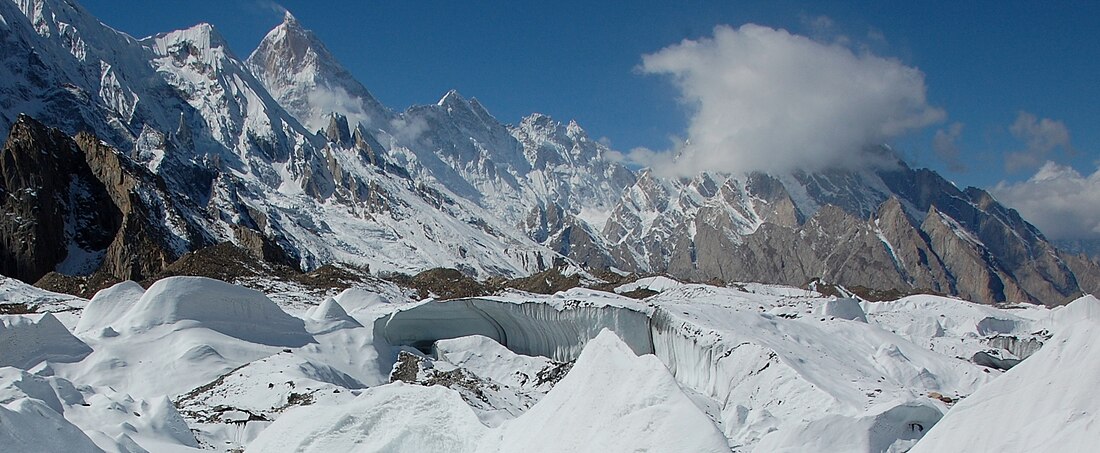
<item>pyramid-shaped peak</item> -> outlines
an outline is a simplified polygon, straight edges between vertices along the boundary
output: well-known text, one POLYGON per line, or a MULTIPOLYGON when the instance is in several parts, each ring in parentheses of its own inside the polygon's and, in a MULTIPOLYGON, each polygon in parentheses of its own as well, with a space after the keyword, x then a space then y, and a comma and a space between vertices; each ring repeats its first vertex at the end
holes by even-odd
POLYGON ((300 25, 296 18, 289 10, 285 10, 284 13, 283 24, 296 26, 300 25))
POLYGON ((468 101, 455 89, 451 89, 438 101, 437 105, 445 107, 450 106, 464 105, 468 105, 468 101))

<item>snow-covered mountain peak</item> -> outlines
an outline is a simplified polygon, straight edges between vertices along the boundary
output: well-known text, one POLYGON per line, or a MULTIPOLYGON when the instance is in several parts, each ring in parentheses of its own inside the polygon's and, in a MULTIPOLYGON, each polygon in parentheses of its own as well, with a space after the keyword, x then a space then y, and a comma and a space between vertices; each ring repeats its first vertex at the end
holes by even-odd
POLYGON ((166 55, 173 54, 178 58, 203 55, 213 57, 211 50, 220 53, 230 53, 229 48, 225 39, 215 28, 211 23, 200 23, 189 28, 156 35, 150 39, 146 37, 143 41, 152 43, 155 52, 159 55, 166 55))
POLYGON ((451 89, 435 104, 439 106, 451 108, 456 107, 467 107, 468 104, 464 96, 463 96, 455 89, 451 89))
POLYGON ((299 26, 297 18, 287 9, 284 13, 283 24, 290 26, 299 26))
POLYGON ((276 100, 309 129, 314 131, 327 126, 326 114, 337 112, 348 117, 352 123, 358 122, 371 129, 387 125, 395 114, 380 103, 340 64, 332 53, 313 32, 306 28, 288 11, 284 16, 284 20, 267 34, 247 60, 247 64, 276 100))

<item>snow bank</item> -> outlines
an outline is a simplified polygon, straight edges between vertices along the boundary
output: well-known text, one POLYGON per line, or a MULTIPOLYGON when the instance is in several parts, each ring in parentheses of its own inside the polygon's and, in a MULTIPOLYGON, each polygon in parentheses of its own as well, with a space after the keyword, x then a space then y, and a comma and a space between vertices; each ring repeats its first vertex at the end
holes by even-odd
POLYGON ((668 277, 660 276, 638 279, 637 281, 619 286, 614 288, 614 292, 620 294, 626 293, 637 290, 642 289, 658 292, 677 287, 683 284, 668 277))
POLYGON ((1067 324, 1035 354, 960 402, 917 444, 911 453, 957 451, 1094 451, 1100 435, 1099 413, 1100 397, 1095 388, 1100 379, 1100 345, 1095 341, 1100 334, 1100 307, 1095 297, 1086 296, 1059 310, 1059 314, 1074 315, 1074 322, 1069 322, 1070 317, 1061 317, 1067 324))
POLYGON ((0 276, 0 305, 6 305, 10 304, 23 305, 38 312, 49 312, 64 311, 82 307, 87 303, 85 299, 70 295, 48 291, 28 284, 10 277, 0 276))
POLYGON ((43 361, 60 362, 76 362, 81 360, 93 351, 89 346, 75 337, 50 313, 38 315, 0 315, 0 366, 12 366, 24 369, 28 369, 43 361))
POLYGON ((131 281, 124 281, 96 293, 88 303, 83 311, 75 329, 76 334, 100 334, 114 330, 103 330, 108 328, 112 323, 122 318, 128 311, 134 307, 145 293, 145 289, 135 282, 131 281))
POLYGON ((548 303, 536 302, 517 303, 485 299, 473 298, 444 301, 430 301, 397 311, 376 321, 374 333, 390 344, 414 346, 427 351, 436 340, 477 335, 489 337, 513 351, 525 355, 538 355, 562 361, 575 360, 588 341, 605 328, 615 331, 638 354, 652 353, 653 348, 649 330, 649 319, 646 313, 623 307, 608 305, 572 305, 556 307, 548 303))
POLYGON ((284 414, 247 446, 247 452, 279 453, 283 452, 306 453, 350 452, 371 453, 472 452, 488 430, 478 419, 472 410, 455 391, 439 386, 426 387, 404 384, 399 382, 369 389, 351 402, 336 406, 316 405, 295 409, 284 414))
POLYGON ((1088 320, 1100 322, 1100 299, 1092 295, 1085 295, 1064 306, 1052 310, 1049 317, 1051 323, 1056 326, 1060 326, 1075 323, 1082 320, 1088 320))
POLYGON ((200 277, 171 277, 156 282, 127 310, 112 324, 117 330, 124 329, 138 332, 145 331, 160 325, 177 324, 179 328, 202 327, 236 338, 253 343, 274 346, 299 347, 311 342, 312 338, 306 331, 303 321, 286 313, 260 292, 216 280, 200 277))
MULTIPOLYGON (((795 453, 811 451, 821 452, 842 451, 877 453, 905 452, 915 444, 925 432, 942 418, 942 412, 930 404, 911 403, 893 406, 880 413, 861 417, 851 417, 832 415, 810 421, 794 420, 782 427, 773 434, 764 437, 754 451, 774 453, 795 453)), ((950 450, 955 451, 973 451, 969 450, 950 450)))
POLYGON ((541 401, 517 419, 507 422, 482 445, 481 452, 637 452, 729 452, 729 446, 726 439, 710 420, 683 392, 673 377, 657 358, 651 355, 638 356, 612 332, 605 329, 587 344, 573 368, 541 401))
POLYGON ((4 451, 13 453, 50 452, 85 453, 104 453, 86 434, 44 403, 36 399, 23 398, 0 406, 0 444, 4 451))
POLYGON ((66 405, 84 403, 83 397, 70 382, 62 379, 51 379, 28 373, 25 371, 9 367, 0 368, 0 404, 6 404, 22 398, 32 398, 41 401, 57 413, 64 414, 66 405))
POLYGON ((386 298, 375 292, 360 288, 348 288, 333 298, 348 312, 352 313, 372 307, 391 303, 386 298))
POLYGON ((339 303, 334 298, 328 298, 316 307, 312 308, 307 314, 307 327, 309 332, 315 335, 329 333, 337 330, 363 327, 363 325, 349 315, 339 303))
POLYGON ((860 304, 856 299, 848 298, 838 298, 829 300, 821 304, 820 315, 827 317, 833 317, 839 319, 851 320, 863 322, 867 322, 867 317, 860 304))

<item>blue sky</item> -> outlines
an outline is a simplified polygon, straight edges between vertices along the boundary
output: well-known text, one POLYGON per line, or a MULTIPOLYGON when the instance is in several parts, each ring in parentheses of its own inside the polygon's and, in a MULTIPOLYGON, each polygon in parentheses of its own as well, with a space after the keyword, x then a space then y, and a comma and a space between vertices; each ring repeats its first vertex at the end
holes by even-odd
POLYGON ((940 119, 888 138, 912 165, 933 167, 958 184, 990 188, 1003 181, 1016 185, 1033 176, 1042 162, 1053 160, 1087 177, 1097 169, 1100 134, 1100 2, 806 2, 792 1, 728 2, 689 0, 680 2, 572 1, 539 2, 349 1, 345 2, 165 0, 149 8, 149 2, 133 0, 82 0, 85 7, 109 25, 139 37, 205 22, 215 24, 241 58, 248 55, 267 31, 281 21, 283 6, 328 44, 329 49, 384 103, 399 111, 412 104, 433 103, 451 87, 482 101, 501 121, 513 123, 530 112, 543 112, 562 120, 575 119, 595 137, 606 137, 614 148, 626 152, 639 147, 660 151, 673 147, 669 137, 686 137, 694 109, 678 101, 682 93, 670 76, 640 71, 643 57, 687 40, 710 39, 717 25, 757 24, 849 48, 857 55, 868 52, 923 72, 928 105, 944 112, 940 119), (1007 154, 1027 150, 1029 137, 1041 149, 1030 164, 1006 168, 1007 154), (957 154, 953 164, 937 155, 934 137, 939 132, 957 154), (1037 137, 1044 132, 1068 132, 1068 139, 1037 137))

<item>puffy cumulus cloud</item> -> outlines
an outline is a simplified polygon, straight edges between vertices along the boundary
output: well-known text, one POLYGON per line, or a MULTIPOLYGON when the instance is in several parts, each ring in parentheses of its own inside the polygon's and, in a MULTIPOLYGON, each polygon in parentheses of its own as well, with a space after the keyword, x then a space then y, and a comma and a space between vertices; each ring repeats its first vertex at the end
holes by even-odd
POLYGON ((812 170, 836 166, 860 165, 868 161, 867 147, 942 120, 945 112, 927 104, 924 76, 918 69, 866 52, 855 52, 840 44, 827 44, 781 30, 750 24, 736 28, 717 26, 711 38, 684 41, 643 57, 642 72, 670 76, 693 111, 683 148, 666 155, 661 170, 684 176, 706 170, 726 172, 812 170))
POLYGON ((1039 119, 1036 115, 1020 110, 1016 119, 1009 129, 1010 133, 1026 145, 1024 150, 1008 153, 1005 160, 1006 170, 1011 172, 1037 168, 1046 161, 1054 149, 1059 148, 1069 153, 1073 153, 1068 128, 1060 121, 1045 118, 1039 119))
POLYGON ((948 164, 950 170, 959 172, 968 170, 961 158, 961 153, 957 141, 961 135, 964 124, 956 122, 944 129, 937 130, 934 135, 932 144, 934 153, 942 160, 948 164))
POLYGON ((1100 169, 1085 177, 1073 168, 1047 161, 1032 177, 1025 181, 1016 183, 1001 182, 990 191, 1002 203, 1019 211, 1024 218, 1036 226, 1051 239, 1073 240, 1078 239, 1100 239, 1100 169))

